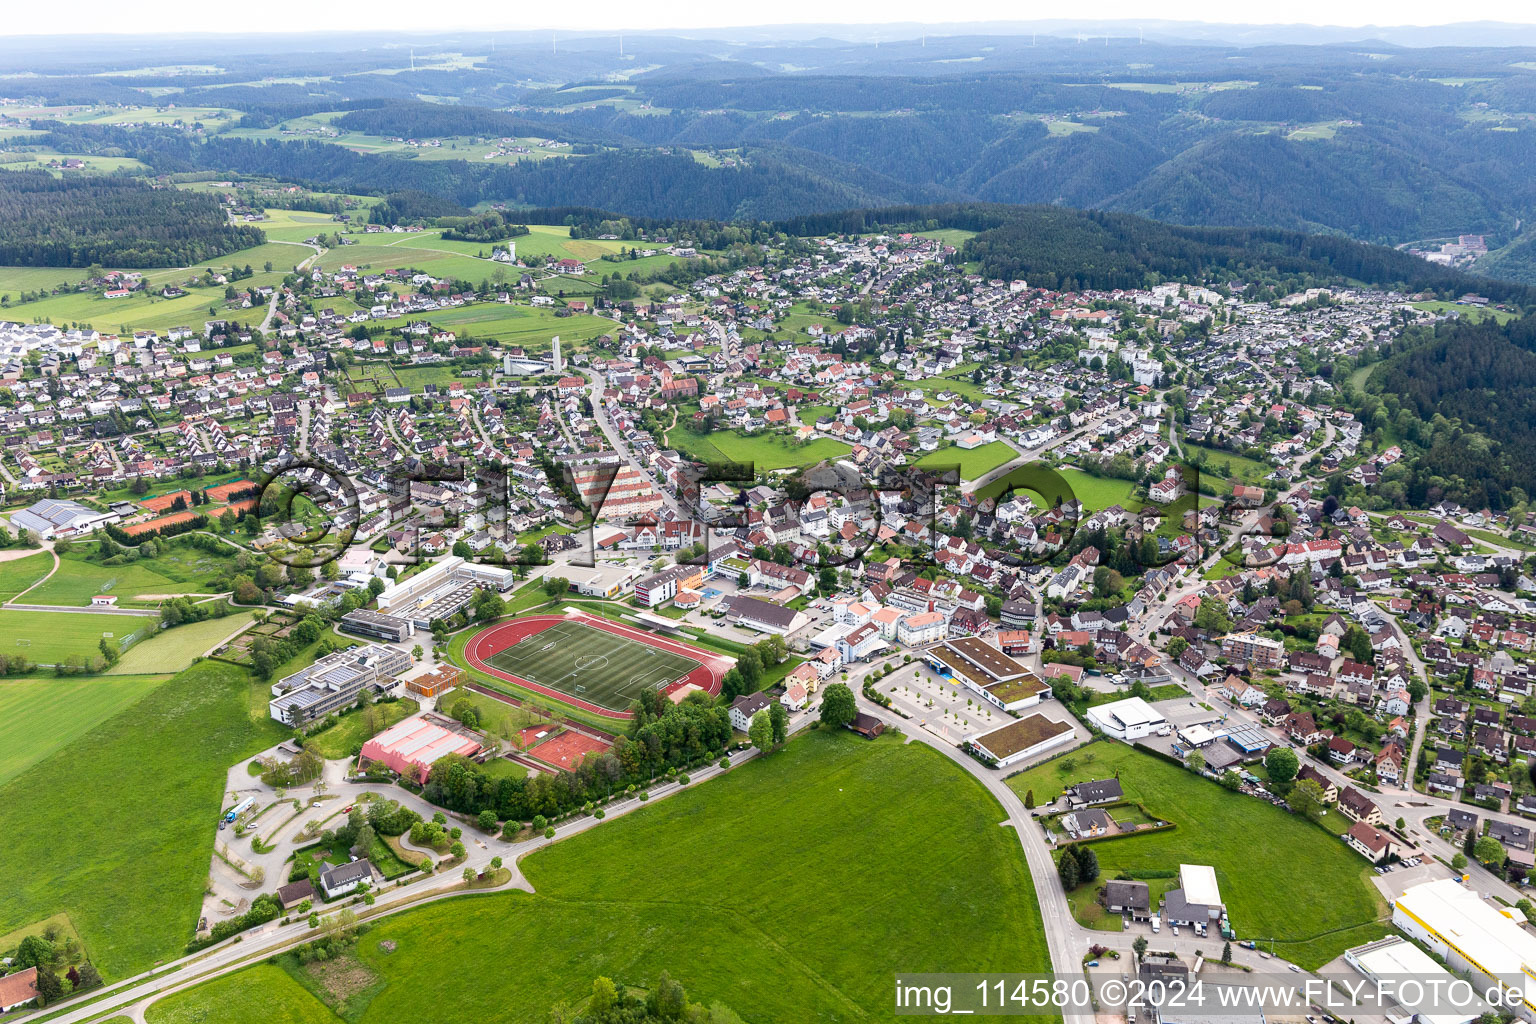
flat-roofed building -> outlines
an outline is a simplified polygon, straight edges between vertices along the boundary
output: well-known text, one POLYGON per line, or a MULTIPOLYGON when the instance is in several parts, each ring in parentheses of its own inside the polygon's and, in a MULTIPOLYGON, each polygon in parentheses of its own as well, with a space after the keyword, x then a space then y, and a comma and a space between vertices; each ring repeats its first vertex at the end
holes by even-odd
POLYGON ((1248 664, 1257 669, 1279 668, 1286 652, 1282 642, 1250 632, 1232 634, 1222 637, 1220 641, 1222 654, 1232 661, 1248 664))
POLYGON ((978 752, 991 759, 1001 768, 1026 759, 1070 742, 1074 737, 1074 730, 1070 724, 1049 719, 1037 712, 978 736, 973 737, 968 741, 978 752))
POLYGON ((1047 685, 1025 666, 996 647, 976 637, 961 637, 937 644, 924 650, 923 659, 939 674, 959 682, 992 705, 1008 711, 1016 711, 1038 704, 1048 689, 1047 685))
POLYGON ((387 689, 397 677, 411 667, 412 659, 408 652, 385 646, 370 644, 335 652, 320 659, 306 668, 275 683, 272 688, 273 699, 269 703, 269 717, 286 725, 297 726, 314 721, 355 702, 365 687, 380 690, 387 689))
POLYGON ((1087 714, 1091 722, 1102 731, 1113 738, 1129 742, 1157 733, 1163 732, 1171 728, 1164 716, 1140 697, 1130 697, 1122 700, 1089 708, 1087 714))
POLYGON ((478 753, 482 746, 477 737, 458 723, 438 715, 422 713, 402 720, 366 742, 359 756, 359 762, 370 761, 383 763, 398 774, 424 785, 434 762, 451 753, 468 757, 478 753))
MULTIPOLYGON (((1394 983, 1399 979, 1412 978, 1424 981, 1426 990, 1436 985, 1442 992, 1453 982, 1454 976, 1416 945, 1399 937, 1393 936, 1345 951, 1344 960, 1369 980, 1391 979, 1394 983)), ((1481 1015, 1474 1012, 1438 1013, 1419 1013, 1412 1007, 1402 1007, 1406 1015, 1413 1014, 1418 1024, 1469 1024, 1481 1015)))
POLYGON ((342 631, 387 642, 401 642, 413 635, 415 625, 409 620, 401 617, 385 614, 368 609, 359 608, 349 612, 340 619, 340 627, 342 631))
POLYGON ((405 580, 392 584, 378 595, 377 604, 379 613, 410 620, 418 628, 427 628, 433 618, 447 618, 471 602, 477 588, 493 589, 503 594, 516 583, 515 574, 509 569, 472 563, 459 556, 449 556, 405 580))
POLYGON ((1453 879, 1438 879, 1409 887, 1394 901, 1392 923, 1408 937, 1423 943, 1431 953, 1444 959, 1451 972, 1471 972, 1473 985, 1495 983, 1515 989, 1522 1001, 1517 1014, 1527 1020, 1536 1019, 1536 978, 1531 972, 1536 966, 1536 936, 1526 930, 1511 915, 1518 912, 1499 909, 1453 879))

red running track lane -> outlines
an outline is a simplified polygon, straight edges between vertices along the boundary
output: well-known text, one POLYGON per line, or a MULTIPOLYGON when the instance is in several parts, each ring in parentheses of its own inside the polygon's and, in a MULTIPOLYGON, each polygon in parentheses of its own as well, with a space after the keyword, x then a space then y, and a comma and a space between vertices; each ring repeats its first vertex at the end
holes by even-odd
POLYGON ((698 686, 713 696, 720 692, 724 675, 735 660, 599 617, 577 613, 563 616, 548 615, 523 617, 489 627, 470 638, 465 647, 466 661, 479 671, 566 704, 612 719, 628 720, 633 717, 630 712, 613 710, 493 667, 485 660, 522 640, 562 623, 578 623, 699 661, 701 666, 665 688, 668 695, 690 683, 698 686))

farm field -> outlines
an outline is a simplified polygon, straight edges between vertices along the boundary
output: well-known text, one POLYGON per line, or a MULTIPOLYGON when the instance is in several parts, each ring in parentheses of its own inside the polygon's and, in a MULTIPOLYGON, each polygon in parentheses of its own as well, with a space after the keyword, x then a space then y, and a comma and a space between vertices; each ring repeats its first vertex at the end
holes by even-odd
MULTIPOLYGON (((363 239, 356 244, 332 248, 316 263, 330 271, 344 264, 380 270, 392 267, 413 267, 436 276, 458 277, 476 282, 493 274, 498 268, 505 269, 513 281, 522 270, 489 260, 494 243, 466 242, 443 239, 439 230, 399 234, 348 235, 354 239, 363 239)), ((530 233, 513 239, 519 259, 548 256, 557 259, 595 260, 608 253, 616 253, 630 243, 570 238, 566 227, 530 225, 530 233)))
POLYGON ((170 674, 55 678, 51 677, 25 678, 0 681, 0 786, 27 768, 77 739, 169 680, 170 674))
POLYGON ((1033 790, 1038 807, 1050 802, 1070 783, 1118 775, 1128 800, 1177 825, 1176 829, 1092 844, 1105 878, 1121 876, 1146 879, 1156 895, 1178 883, 1161 872, 1177 872, 1180 863, 1212 864, 1238 938, 1274 938, 1274 953, 1313 970, 1349 948, 1386 934, 1385 907, 1369 881, 1370 869, 1362 858, 1316 825, 1257 799, 1243 796, 1124 744, 1100 742, 1010 778, 1007 784, 1022 796, 1033 790))
POLYGON ((53 564, 53 557, 48 551, 39 551, 33 554, 0 563, 0 604, 12 600, 47 575, 53 564))
POLYGON ((201 656, 225 638, 251 622, 254 612, 237 612, 226 616, 177 626, 133 645, 108 672, 114 675, 153 671, 172 673, 181 671, 191 665, 194 658, 201 656))
POLYGON ((825 460, 841 458, 852 450, 847 444, 828 438, 819 438, 798 446, 785 437, 771 434, 747 436, 733 430, 702 433, 680 423, 667 433, 666 444, 705 462, 731 461, 752 463, 757 471, 770 471, 812 465, 825 460))
POLYGON ((1006 441, 994 441, 969 450, 950 445, 926 454, 914 464, 924 467, 953 466, 959 464, 961 479, 966 480, 975 479, 1013 459, 1017 453, 1006 441))
POLYGON ((41 586, 27 595, 27 603, 89 607, 92 596, 100 594, 117 596, 121 605, 158 605, 161 599, 146 595, 210 592, 207 581, 223 572, 231 559, 194 547, 177 545, 169 547, 157 557, 114 566, 87 560, 82 552, 73 551, 61 556, 59 569, 41 586))
POLYGON ((0 649, 25 655, 30 661, 41 664, 55 664, 75 654, 83 657, 100 656, 100 640, 105 639, 120 646, 125 638, 145 628, 152 620, 147 617, 83 612, 48 612, 0 609, 0 649))
MULTIPOLYGON (((542 1020, 555 1002, 582 1000, 597 975, 642 987, 667 970, 687 987, 691 1000, 722 1003, 755 1020, 858 1021, 888 1017, 891 962, 913 971, 977 971, 1004 961, 1022 972, 1047 970, 1048 958, 1034 889, 1016 838, 996 825, 1003 812, 981 787, 938 752, 888 736, 869 744, 845 732, 817 732, 798 737, 780 752, 529 856, 521 864, 536 893, 513 892, 443 901, 383 919, 358 943, 353 957, 384 984, 357 1018, 358 1024, 432 1018, 435 1006, 452 1005, 461 1020, 542 1020), (814 863, 815 884, 783 885, 784 863, 814 863), (700 857, 700 849, 732 850, 732 857, 700 857), (485 987, 469 980, 494 974, 503 984, 485 987), (850 908, 857 908, 858 927, 849 929, 850 908), (452 959, 428 952, 454 948, 452 959)), ((190 1022, 254 987, 257 981, 224 981, 199 987, 166 1002, 184 1017, 147 1015, 152 1024, 190 1022)), ((293 1006, 286 1019, 309 1020, 307 1007, 293 1006)))
MULTIPOLYGON (((16 307, 15 314, 30 320, 46 318, 56 323, 80 323, 100 330, 147 329, 162 331, 181 324, 199 328, 209 318, 208 306, 219 306, 217 317, 258 324, 264 314, 264 308, 223 310, 224 288, 191 288, 185 296, 174 298, 159 297, 158 289, 166 283, 179 282, 206 268, 253 267, 253 276, 237 282, 239 288, 280 284, 284 273, 312 253, 307 247, 271 242, 204 261, 191 268, 173 268, 141 271, 152 291, 137 291, 126 297, 108 300, 99 292, 74 292, 52 296, 16 307), (273 263, 273 272, 263 271, 266 261, 273 263)), ((32 287, 50 287, 65 279, 76 280, 66 269, 44 269, 51 277, 32 287)))
POLYGON ((285 729, 248 711, 255 686, 246 671, 207 660, 193 666, 34 763, 0 787, 0 829, 7 837, 7 859, 30 867, 8 876, 6 899, 0 901, 0 931, 8 931, 63 911, 68 912, 101 972, 110 982, 178 955, 195 928, 227 766, 282 739, 285 729), (66 806, 80 827, 59 827, 58 808, 66 806))

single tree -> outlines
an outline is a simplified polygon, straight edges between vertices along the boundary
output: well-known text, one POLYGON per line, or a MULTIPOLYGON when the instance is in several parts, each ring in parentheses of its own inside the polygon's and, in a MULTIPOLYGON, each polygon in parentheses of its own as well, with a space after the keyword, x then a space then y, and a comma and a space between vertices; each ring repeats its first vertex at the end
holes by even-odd
POLYGON ((1474 858, 1486 866, 1492 867, 1503 863, 1506 857, 1506 853, 1501 843, 1494 837, 1490 835, 1484 835, 1476 840, 1474 847, 1474 858))
POLYGON ((788 710, 782 703, 775 701, 768 709, 769 718, 772 731, 772 742, 775 747, 781 745, 787 740, 789 717, 788 710))
POLYGON ((1062 853, 1058 865, 1059 876, 1066 891, 1070 892, 1077 887, 1079 880, 1079 867, 1078 862, 1072 851, 1068 849, 1062 853))
POLYGON ((1095 853, 1091 847, 1084 845, 1078 845, 1074 847, 1079 870, 1079 881, 1084 884, 1091 883, 1096 880, 1100 872, 1100 867, 1095 853))
POLYGON ((1266 753, 1264 761, 1271 784, 1281 786, 1293 781, 1299 768, 1299 760, 1295 752, 1288 747, 1274 746, 1266 753))
POLYGON ((766 752, 773 747, 773 728, 767 711, 759 711, 753 717, 750 723, 748 734, 752 743, 758 750, 766 752))
POLYGON ((1314 821, 1320 820, 1325 806, 1323 790, 1317 782, 1306 778, 1296 785, 1287 798, 1287 802, 1291 809, 1314 821))
POLYGON ((827 686, 823 694, 820 713, 820 722, 832 726, 843 726, 852 722, 857 714, 856 703, 852 690, 844 683, 834 683, 827 686))

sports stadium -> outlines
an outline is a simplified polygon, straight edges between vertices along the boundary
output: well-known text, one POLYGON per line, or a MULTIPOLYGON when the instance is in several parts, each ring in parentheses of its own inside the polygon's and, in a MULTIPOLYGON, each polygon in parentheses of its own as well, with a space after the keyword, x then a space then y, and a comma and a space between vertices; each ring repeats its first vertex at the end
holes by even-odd
POLYGON ((628 719, 632 702, 646 689, 662 691, 669 696, 693 686, 715 695, 734 659, 606 619, 577 612, 565 614, 523 617, 489 627, 468 639, 464 654, 470 666, 490 676, 606 717, 628 719))

